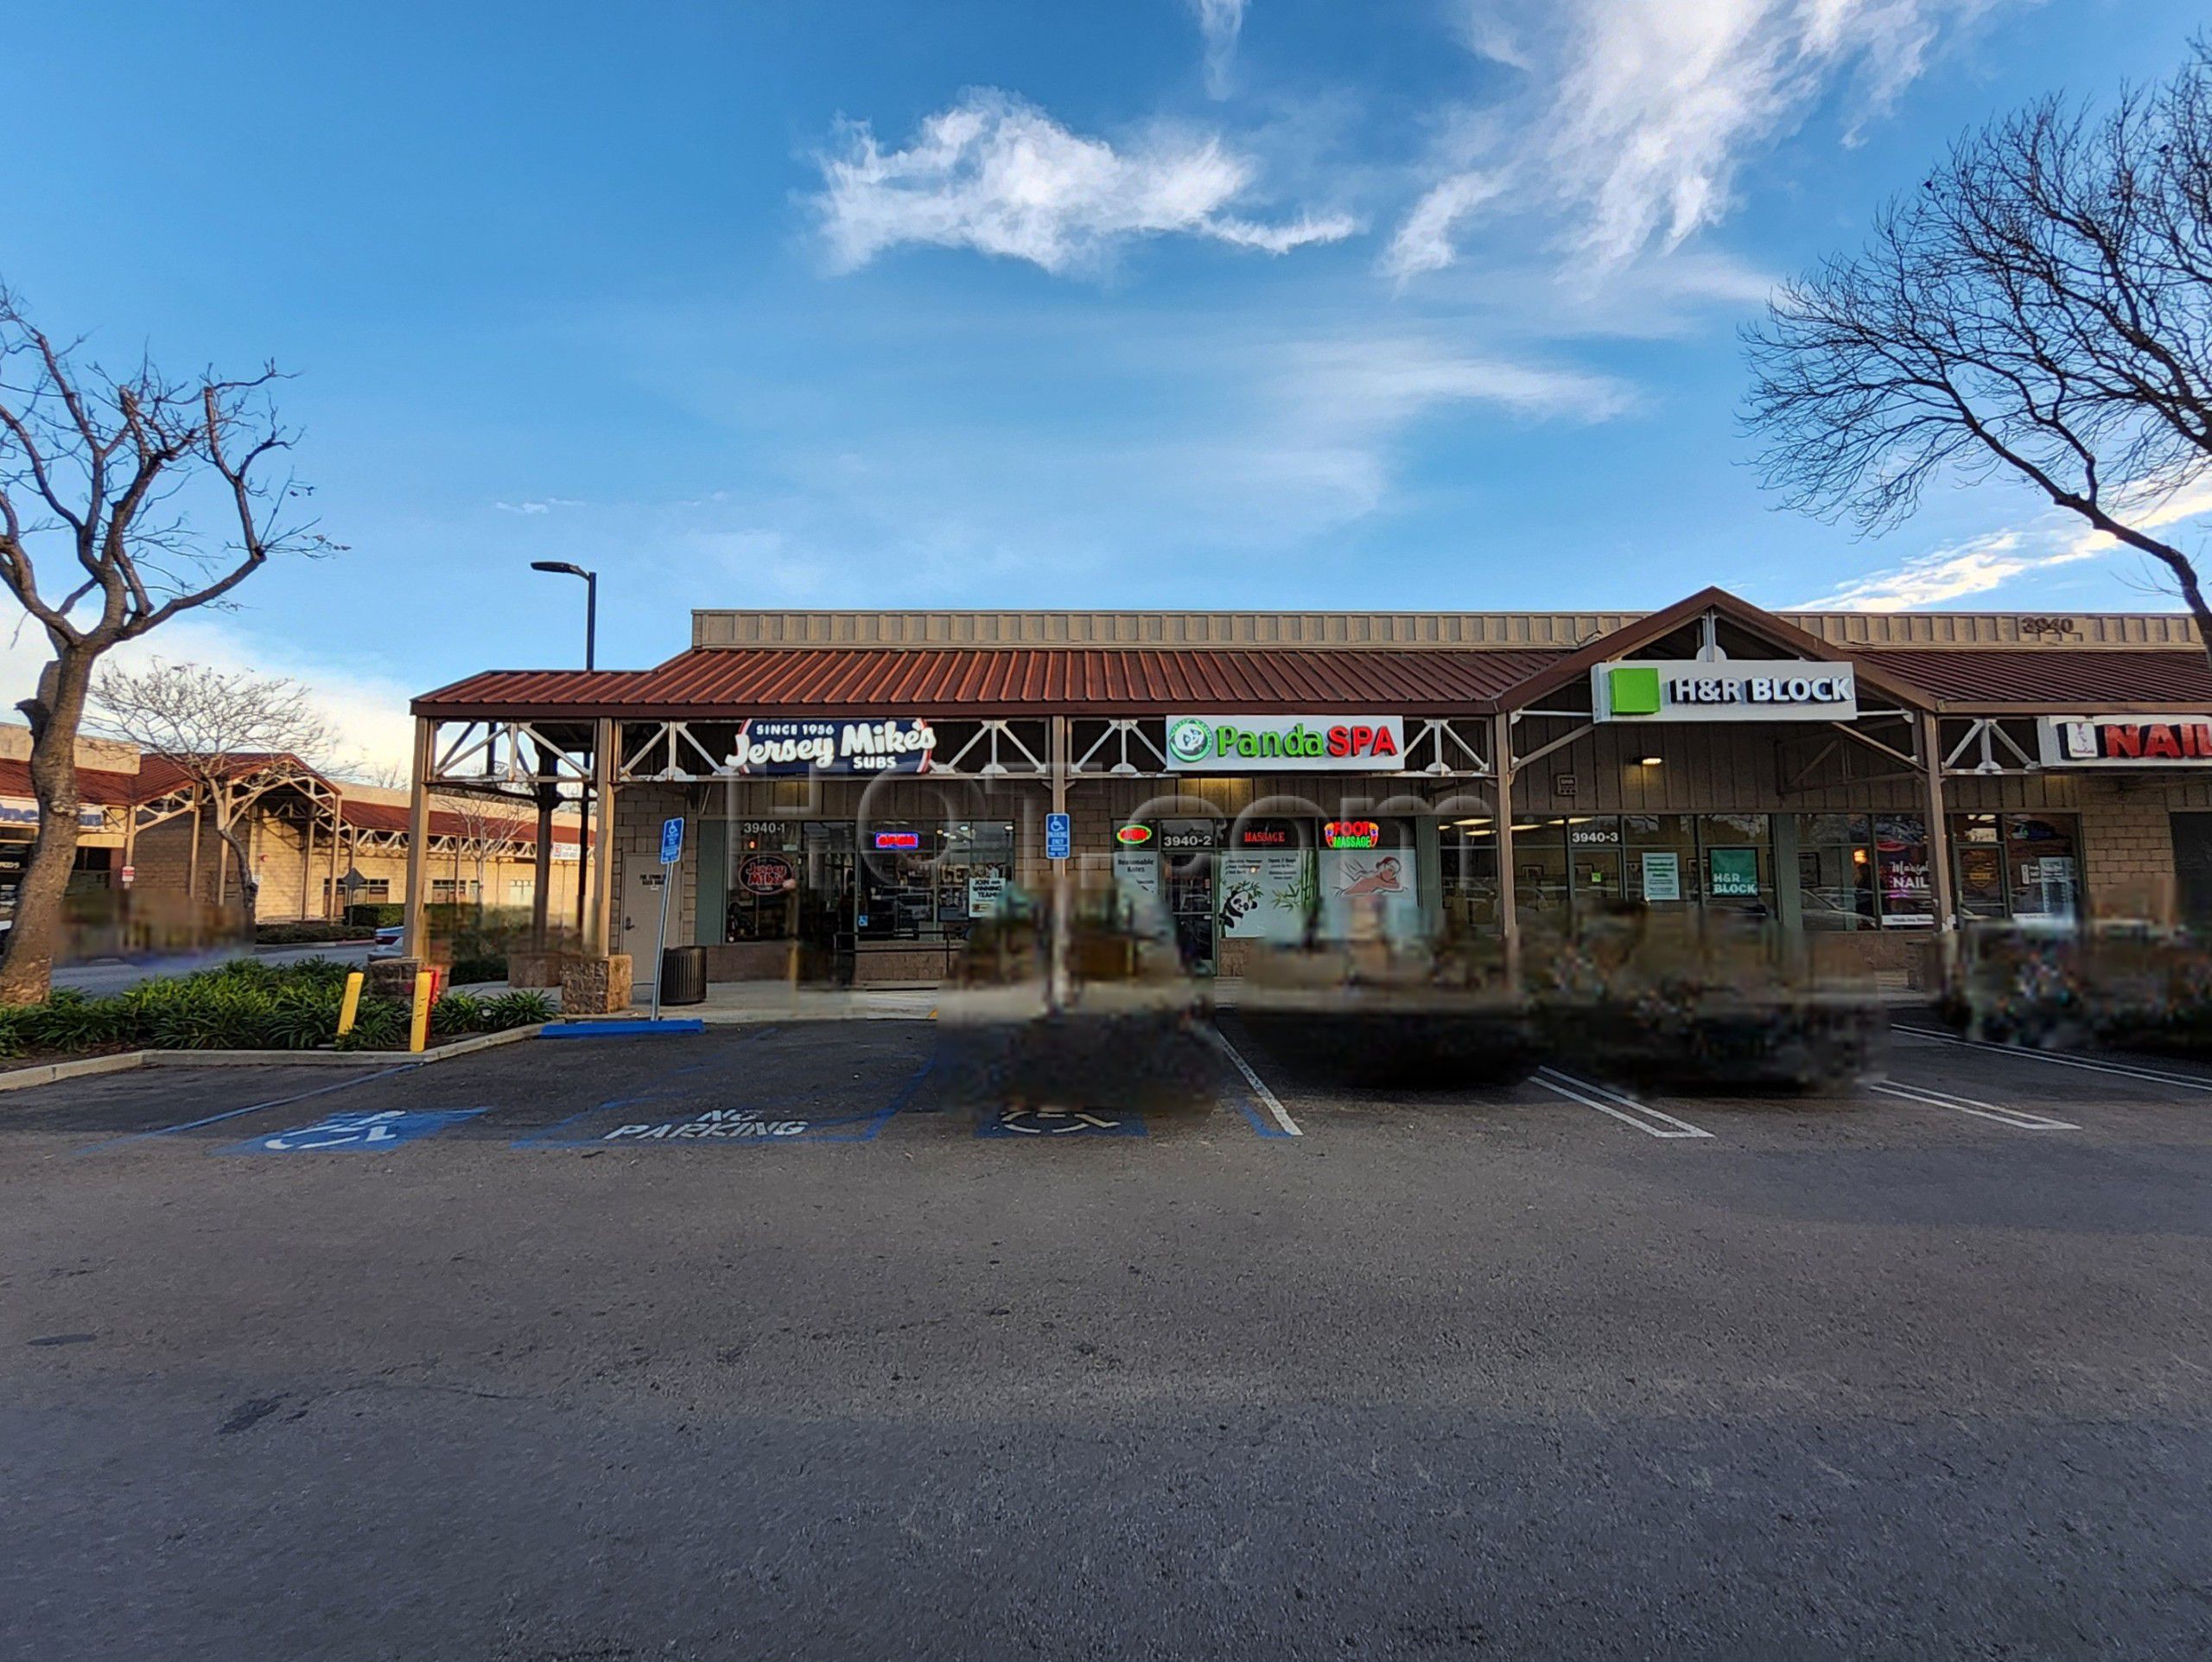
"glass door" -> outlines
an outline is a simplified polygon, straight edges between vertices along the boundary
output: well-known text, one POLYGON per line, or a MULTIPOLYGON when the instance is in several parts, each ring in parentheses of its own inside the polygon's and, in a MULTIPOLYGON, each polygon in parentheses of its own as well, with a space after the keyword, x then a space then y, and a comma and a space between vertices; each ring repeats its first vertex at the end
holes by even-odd
POLYGON ((1215 942, 1214 856, 1209 851, 1173 856, 1167 862, 1168 901, 1179 953, 1185 969, 1195 975, 1211 975, 1215 969, 1215 942))
POLYGON ((802 949, 802 977, 810 980, 827 979, 838 986, 849 985, 854 978, 857 896, 853 828, 849 824, 807 823, 803 828, 802 858, 804 871, 799 896, 798 930, 802 949))

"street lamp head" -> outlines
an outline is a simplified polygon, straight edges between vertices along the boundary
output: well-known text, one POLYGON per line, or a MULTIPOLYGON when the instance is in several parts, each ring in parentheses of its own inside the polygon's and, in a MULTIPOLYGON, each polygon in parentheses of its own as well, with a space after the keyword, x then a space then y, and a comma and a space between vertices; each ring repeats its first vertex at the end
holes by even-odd
POLYGON ((531 563, 532 570, 559 574, 571 575, 588 580, 594 574, 575 564, 569 563, 549 561, 534 561, 531 563))

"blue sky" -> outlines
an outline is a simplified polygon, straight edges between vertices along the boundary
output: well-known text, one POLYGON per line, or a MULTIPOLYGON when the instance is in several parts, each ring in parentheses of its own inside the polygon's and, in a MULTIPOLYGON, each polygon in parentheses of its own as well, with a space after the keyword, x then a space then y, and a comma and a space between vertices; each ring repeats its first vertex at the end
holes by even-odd
MULTIPOLYGON (((51 328, 182 367, 278 360, 326 529, 352 551, 256 578, 238 612, 180 627, 159 650, 302 675, 389 757, 403 697, 482 667, 571 662, 580 633, 581 586, 527 572, 531 558, 571 559, 601 570, 601 663, 645 665, 682 647, 690 606, 1655 607, 1715 581, 1759 602, 2146 609, 2142 576, 2009 487, 1938 492, 1909 526, 1874 542, 1777 510, 1745 466, 1738 330, 1774 279, 1859 240, 1872 212, 1962 127, 2053 88, 2094 95, 2172 67, 2202 10, 2165 0, 1175 0, 910 5, 729 2, 715 6, 35 7, 16 21, 0 80, 12 137, 0 184, 0 270, 51 328)), ((3 662, 26 685, 37 653, 21 641, 3 662)))

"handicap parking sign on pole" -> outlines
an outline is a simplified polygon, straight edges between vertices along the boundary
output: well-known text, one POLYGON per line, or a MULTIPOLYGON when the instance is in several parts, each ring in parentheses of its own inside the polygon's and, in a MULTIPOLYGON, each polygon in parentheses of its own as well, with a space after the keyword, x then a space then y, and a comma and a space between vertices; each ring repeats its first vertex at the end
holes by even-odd
POLYGON ((1070 857, 1071 850, 1071 817, 1066 812, 1052 812, 1046 815, 1046 852, 1049 860, 1063 860, 1070 857))
MULTIPOLYGON (((664 880, 661 885, 659 915, 655 952, 652 1020, 658 1022, 660 1016, 662 984, 666 960, 666 928, 671 882, 664 880)), ((662 867, 674 867, 681 859, 685 820, 680 814, 663 821, 659 857, 662 867)))

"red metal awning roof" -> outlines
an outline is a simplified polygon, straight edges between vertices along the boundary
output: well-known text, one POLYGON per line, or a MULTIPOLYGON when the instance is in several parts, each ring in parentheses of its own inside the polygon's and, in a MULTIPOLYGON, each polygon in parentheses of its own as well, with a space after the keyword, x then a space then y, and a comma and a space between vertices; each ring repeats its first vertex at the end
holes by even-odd
MULTIPOLYGON (((137 774, 81 767, 78 770, 79 795, 85 806, 119 806, 137 800, 141 783, 137 774)), ((0 758, 0 796, 21 799, 35 799, 28 760, 0 758)))
POLYGON ((448 720, 495 717, 730 719, 774 710, 833 715, 900 709, 945 716, 996 716, 1050 713, 1133 716, 1208 708, 1260 714, 1411 710, 1437 713, 1488 711, 1503 691, 1559 656, 1547 650, 1103 648, 831 648, 696 649, 647 672, 487 672, 416 699, 415 713, 448 720))
POLYGON ((2212 711, 2212 668, 2201 653, 2185 651, 2034 648, 1864 649, 1852 654, 1854 659, 1887 672, 1933 696, 1945 710, 2067 713, 2069 706, 2082 706, 2086 713, 2120 706, 2183 707, 2212 711))

